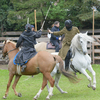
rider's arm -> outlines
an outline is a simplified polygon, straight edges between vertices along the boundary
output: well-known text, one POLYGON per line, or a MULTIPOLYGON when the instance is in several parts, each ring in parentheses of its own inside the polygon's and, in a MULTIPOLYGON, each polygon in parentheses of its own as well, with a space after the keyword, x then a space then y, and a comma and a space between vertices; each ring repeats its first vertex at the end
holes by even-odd
POLYGON ((59 36, 65 34, 65 30, 64 32, 65 28, 65 26, 61 31, 53 32, 54 35, 59 36))
POLYGON ((20 34, 20 36, 17 42, 16 47, 17 48, 20 46, 23 40, 22 36, 20 34))
POLYGON ((42 31, 40 30, 37 32, 36 33, 35 37, 38 38, 40 38, 42 33, 42 31))
POLYGON ((56 35, 51 34, 51 38, 57 40, 59 40, 59 37, 55 36, 56 35))

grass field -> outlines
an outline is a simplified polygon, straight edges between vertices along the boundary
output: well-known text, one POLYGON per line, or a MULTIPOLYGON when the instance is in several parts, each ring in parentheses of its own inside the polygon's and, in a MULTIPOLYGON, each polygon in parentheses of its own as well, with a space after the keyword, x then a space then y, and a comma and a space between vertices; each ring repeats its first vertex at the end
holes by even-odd
MULTIPOLYGON (((51 98, 51 100, 100 100, 100 65, 93 65, 93 69, 95 70, 96 74, 97 83, 97 87, 95 91, 90 88, 87 87, 88 83, 88 82, 87 78, 83 75, 81 74, 77 74, 79 79, 80 77, 82 80, 78 83, 74 84, 69 82, 67 78, 62 75, 62 76, 59 82, 59 85, 63 90, 68 92, 68 94, 61 94, 54 86, 53 94, 54 94, 51 98)), ((21 93, 22 95, 22 97, 19 97, 15 96, 14 92, 12 88, 13 87, 10 87, 8 96, 7 100, 32 100, 33 98, 36 94, 40 88, 42 84, 42 74, 38 74, 39 75, 35 75, 33 78, 29 76, 22 76, 19 81, 16 88, 17 92, 21 93)), ((0 70, 0 100, 2 100, 2 96, 3 97, 5 93, 6 87, 8 81, 8 77, 9 73, 8 70, 0 70)), ((45 100, 45 99, 48 94, 46 87, 41 94, 38 100, 45 100)), ((89 75, 92 77, 91 73, 89 71, 89 75)))

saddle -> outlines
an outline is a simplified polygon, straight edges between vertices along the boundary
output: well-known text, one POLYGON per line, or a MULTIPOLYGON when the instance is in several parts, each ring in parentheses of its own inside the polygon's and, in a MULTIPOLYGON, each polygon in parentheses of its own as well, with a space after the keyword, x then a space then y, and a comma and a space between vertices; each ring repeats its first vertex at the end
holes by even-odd
MULTIPOLYGON (((50 43, 47 43, 46 49, 55 49, 55 45, 49 42, 50 43)), ((61 41, 59 44, 59 48, 61 49, 62 45, 61 41)))
POLYGON ((19 53, 19 51, 15 56, 13 60, 14 65, 21 65, 19 66, 25 65, 28 61, 28 60, 21 64, 15 62, 15 60, 17 56, 19 53))

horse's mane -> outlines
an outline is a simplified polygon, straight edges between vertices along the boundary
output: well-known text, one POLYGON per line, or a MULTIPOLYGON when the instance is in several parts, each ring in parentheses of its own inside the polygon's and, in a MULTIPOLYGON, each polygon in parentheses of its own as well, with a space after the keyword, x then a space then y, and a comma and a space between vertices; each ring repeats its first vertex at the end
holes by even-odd
POLYGON ((9 40, 6 41, 9 42, 15 45, 16 47, 16 42, 9 40))
POLYGON ((16 42, 12 41, 9 42, 13 44, 16 46, 16 42))
POLYGON ((7 43, 11 43, 15 46, 16 46, 16 42, 9 40, 7 40, 3 42, 3 44, 7 43))

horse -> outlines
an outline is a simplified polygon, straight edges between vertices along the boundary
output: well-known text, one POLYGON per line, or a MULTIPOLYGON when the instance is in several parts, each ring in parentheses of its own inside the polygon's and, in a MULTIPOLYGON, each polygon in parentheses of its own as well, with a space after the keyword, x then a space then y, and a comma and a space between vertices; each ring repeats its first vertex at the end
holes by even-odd
POLYGON ((42 51, 38 53, 32 58, 28 61, 26 65, 28 67, 25 70, 25 72, 21 72, 21 67, 19 65, 15 65, 13 64, 13 60, 16 54, 17 54, 19 50, 20 49, 16 48, 16 43, 12 41, 7 41, 9 40, 5 41, 4 42, 4 43, 2 51, 2 57, 5 58, 8 53, 9 61, 8 65, 9 75, 9 80, 8 82, 6 91, 4 97, 3 95, 3 99, 6 99, 9 91, 9 88, 11 84, 11 82, 14 76, 15 76, 15 79, 13 84, 12 87, 14 91, 15 95, 18 95, 16 96, 21 97, 21 93, 18 93, 15 89, 15 88, 17 84, 17 83, 22 75, 36 75, 40 73, 40 71, 43 75, 43 79, 42 86, 38 93, 34 96, 34 100, 36 100, 40 95, 40 94, 44 88, 47 84, 47 79, 50 83, 50 91, 47 97, 46 96, 46 100, 50 99, 50 98, 52 95, 54 84, 55 81, 54 80, 51 76, 50 73, 53 69, 55 67, 56 63, 59 63, 59 71, 64 75, 72 82, 77 82, 77 78, 68 72, 65 71, 63 66, 63 62, 61 58, 59 57, 61 56, 56 56, 56 55, 54 56, 47 52, 43 51, 42 51))
MULTIPOLYGON (((87 42, 94 42, 94 39, 91 37, 87 35, 87 31, 86 33, 83 34, 83 33, 76 34, 73 38, 71 42, 71 46, 70 47, 72 51, 72 59, 70 60, 69 69, 68 67, 68 72, 72 72, 74 73, 78 72, 81 73, 86 76, 89 81, 89 84, 87 85, 90 89, 91 86, 94 91, 96 88, 96 74, 91 65, 91 59, 89 55, 87 53, 87 42), (93 85, 92 83, 92 79, 88 74, 86 71, 86 69, 90 71, 92 73, 93 77, 93 85), (75 67, 72 67, 73 66, 75 67)), ((56 65, 54 69, 51 73, 52 78, 54 75, 55 77, 55 85, 60 92, 63 93, 67 93, 65 92, 59 87, 58 83, 60 79, 61 75, 60 71, 58 74, 59 67, 56 63, 56 65)), ((58 52, 55 52, 53 53, 50 54, 57 55, 58 55, 58 52)), ((49 88, 47 84, 48 93, 49 92, 49 88)), ((36 50, 38 49, 37 47, 36 50)), ((65 64, 65 60, 64 63, 65 64)), ((63 66, 65 67, 65 65, 63 66)), ((42 44, 41 45, 42 47, 42 44)))

